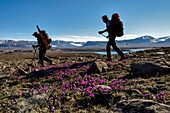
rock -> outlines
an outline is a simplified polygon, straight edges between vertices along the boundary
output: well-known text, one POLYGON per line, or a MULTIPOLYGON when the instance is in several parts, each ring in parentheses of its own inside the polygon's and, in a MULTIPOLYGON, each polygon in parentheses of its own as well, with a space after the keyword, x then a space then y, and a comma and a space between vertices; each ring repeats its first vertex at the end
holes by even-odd
POLYGON ((165 81, 158 81, 155 83, 160 84, 165 84, 165 81))
POLYGON ((108 68, 107 64, 101 61, 95 61, 89 68, 87 71, 88 74, 97 73, 106 72, 108 68))
POLYGON ((6 78, 5 80, 1 80, 0 78, 0 86, 7 83, 7 82, 6 78))
POLYGON ((156 52, 157 55, 164 55, 166 53, 162 52, 156 52))
POLYGON ((111 87, 110 86, 102 85, 98 85, 95 87, 100 87, 104 89, 105 88, 109 90, 111 90, 111 87))
POLYGON ((28 73, 20 67, 18 66, 15 67, 18 69, 18 73, 21 75, 27 75, 28 73))
POLYGON ((114 111, 114 112, 127 113, 169 113, 170 109, 170 106, 168 105, 157 103, 151 100, 135 99, 130 100, 122 101, 118 103, 113 107, 114 111))
POLYGON ((170 67, 158 65, 152 62, 146 62, 142 63, 135 63, 131 64, 131 71, 133 74, 134 75, 142 77, 150 76, 154 76, 158 74, 161 75, 169 74, 170 72, 170 67))
POLYGON ((10 74, 6 74, 8 75, 0 75, 0 81, 2 79, 6 79, 10 77, 10 74))
POLYGON ((47 103, 47 100, 48 98, 46 94, 42 94, 40 95, 33 95, 35 96, 28 98, 30 99, 25 100, 29 103, 32 104, 42 105, 47 103))
POLYGON ((127 58, 131 58, 135 57, 135 55, 131 54, 126 54, 125 57, 127 58))
POLYGON ((166 54, 165 57, 170 57, 170 54, 166 54))
POLYGON ((160 90, 166 90, 167 88, 165 84, 155 84, 154 87, 158 88, 160 90))
POLYGON ((110 113, 108 110, 104 109, 97 108, 95 111, 95 113, 110 113))
POLYGON ((121 101, 118 99, 121 99, 121 97, 119 98, 113 96, 112 94, 108 93, 95 93, 94 96, 96 98, 92 98, 90 101, 91 104, 96 105, 100 104, 105 106, 110 107, 109 103, 116 101, 114 102, 121 101))
POLYGON ((160 59, 155 60, 155 63, 159 63, 162 62, 166 65, 170 67, 170 62, 166 61, 164 58, 160 58, 160 59))
POLYGON ((81 57, 77 59, 80 61, 83 61, 83 58, 81 57))
POLYGON ((85 65, 93 63, 95 61, 87 61, 89 62, 77 63, 76 63, 72 65, 68 68, 71 68, 69 69, 78 68, 85 65))
POLYGON ((38 109, 36 108, 41 108, 42 106, 46 106, 48 97, 46 94, 42 94, 40 95, 35 95, 27 99, 28 98, 23 98, 19 99, 18 103, 17 104, 17 105, 20 109, 21 112, 34 112, 38 109))
POLYGON ((62 108, 61 112, 66 113, 71 113, 72 111, 72 107, 71 109, 72 105, 66 105, 62 108))

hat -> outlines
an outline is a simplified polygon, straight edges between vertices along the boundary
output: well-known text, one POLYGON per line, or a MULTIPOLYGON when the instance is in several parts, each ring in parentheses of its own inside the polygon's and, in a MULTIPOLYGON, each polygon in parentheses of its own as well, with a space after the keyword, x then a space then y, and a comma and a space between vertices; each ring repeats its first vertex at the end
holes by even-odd
POLYGON ((108 20, 109 20, 108 16, 106 15, 105 15, 101 18, 108 20))
POLYGON ((34 36, 38 34, 39 33, 35 32, 32 34, 34 36))

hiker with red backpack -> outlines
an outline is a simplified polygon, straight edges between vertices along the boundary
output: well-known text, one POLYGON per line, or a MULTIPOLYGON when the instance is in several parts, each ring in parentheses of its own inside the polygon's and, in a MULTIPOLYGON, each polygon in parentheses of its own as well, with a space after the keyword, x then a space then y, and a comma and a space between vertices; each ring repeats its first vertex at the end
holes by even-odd
MULTIPOLYGON (((32 35, 36 37, 38 42, 38 45, 34 46, 36 45, 32 45, 33 48, 35 48, 39 47, 39 57, 41 65, 41 66, 45 67, 44 66, 43 60, 44 60, 50 63, 51 66, 52 64, 52 60, 48 58, 45 56, 47 49, 45 45, 41 36, 39 36, 41 35, 36 32, 35 31, 32 35)), ((44 37, 46 34, 48 36, 44 30, 41 32, 44 33, 44 37)))
POLYGON ((116 13, 112 15, 112 17, 111 22, 109 19, 107 15, 104 15, 102 18, 104 23, 106 23, 106 29, 102 31, 97 32, 100 34, 101 34, 105 32, 108 32, 108 36, 109 40, 106 47, 107 53, 107 60, 111 61, 112 60, 111 57, 111 50, 110 46, 114 47, 112 48, 122 57, 118 60, 120 61, 124 59, 126 59, 123 53, 117 46, 115 40, 116 36, 120 37, 123 36, 123 24, 120 20, 120 18, 119 14, 116 13))

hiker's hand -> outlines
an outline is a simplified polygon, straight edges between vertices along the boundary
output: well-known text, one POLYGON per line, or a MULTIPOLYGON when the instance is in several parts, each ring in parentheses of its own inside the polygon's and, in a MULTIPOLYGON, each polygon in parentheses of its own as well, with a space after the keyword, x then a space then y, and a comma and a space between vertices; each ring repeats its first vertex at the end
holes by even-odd
POLYGON ((98 31, 99 34, 102 34, 104 32, 102 31, 98 31))
POLYGON ((36 46, 34 45, 31 46, 34 48, 36 48, 36 46))

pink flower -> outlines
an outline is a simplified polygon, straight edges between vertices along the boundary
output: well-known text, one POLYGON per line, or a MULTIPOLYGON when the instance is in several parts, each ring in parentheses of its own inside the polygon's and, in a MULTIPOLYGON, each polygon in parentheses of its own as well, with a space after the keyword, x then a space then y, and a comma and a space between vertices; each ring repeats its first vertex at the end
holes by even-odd
POLYGON ((149 83, 151 81, 147 80, 145 81, 149 83))
POLYGON ((156 98, 159 99, 159 97, 160 96, 156 95, 156 98))
POLYGON ((20 91, 19 95, 22 96, 22 92, 20 91))
POLYGON ((164 103, 166 103, 166 100, 164 98, 164 103))
POLYGON ((90 95, 90 97, 94 97, 94 94, 90 93, 89 97, 90 95))
POLYGON ((145 94, 145 97, 149 97, 151 95, 149 94, 145 94))

